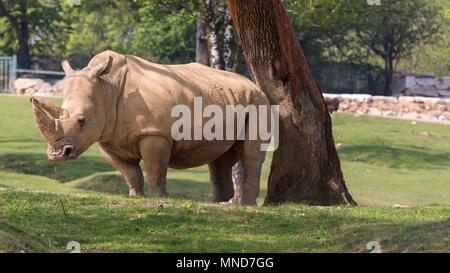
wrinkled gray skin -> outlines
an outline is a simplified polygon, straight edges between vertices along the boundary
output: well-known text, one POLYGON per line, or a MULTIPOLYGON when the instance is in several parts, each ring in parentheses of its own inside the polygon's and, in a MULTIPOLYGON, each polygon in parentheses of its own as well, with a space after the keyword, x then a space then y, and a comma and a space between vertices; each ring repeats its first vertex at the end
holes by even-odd
MULTIPOLYGON (((212 104, 219 105, 225 113, 225 105, 270 105, 264 93, 246 78, 236 74, 211 68, 195 63, 184 65, 161 65, 152 63, 134 56, 118 54, 109 50, 96 55, 82 71, 74 71, 66 60, 61 63, 66 74, 63 88, 64 96, 62 108, 57 106, 42 98, 31 98, 36 124, 48 142, 47 154, 50 161, 55 162, 75 160, 95 142, 99 142, 102 155, 111 165, 122 173, 129 187, 130 196, 143 195, 144 179, 138 162, 143 159, 151 195, 167 198, 166 183, 167 167, 182 169, 208 164, 213 201, 220 202, 230 200, 234 194, 230 168, 239 160, 243 162, 244 182, 232 202, 239 204, 255 205, 259 190, 261 167, 266 153, 260 150, 261 140, 196 140, 185 140, 175 141, 171 136, 171 126, 179 117, 171 117, 172 107, 179 104, 188 105, 193 116, 194 97, 203 97, 203 108, 212 104)), ((210 119, 203 118, 203 125, 210 119)), ((236 128, 236 134, 243 128, 236 128)))

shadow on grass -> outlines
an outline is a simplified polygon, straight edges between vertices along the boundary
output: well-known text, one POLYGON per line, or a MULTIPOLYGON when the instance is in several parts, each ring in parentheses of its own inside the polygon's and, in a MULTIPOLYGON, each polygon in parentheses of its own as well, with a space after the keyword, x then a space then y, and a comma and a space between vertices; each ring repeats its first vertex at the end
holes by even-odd
POLYGON ((70 162, 53 163, 49 162, 45 153, 8 153, 0 155, 0 168, 6 171, 43 176, 63 182, 63 183, 69 181, 94 174, 95 173, 100 172, 113 171, 114 169, 100 156, 94 156, 82 155, 78 160, 70 162))
POLYGON ((424 148, 409 146, 404 148, 402 147, 391 147, 382 145, 378 145, 354 145, 343 147, 338 150, 340 157, 345 160, 365 162, 392 168, 413 170, 424 169, 438 169, 450 165, 450 154, 447 152, 437 154, 431 153, 424 148))
POLYGON ((46 143, 41 140, 39 140, 35 138, 12 138, 10 139, 0 138, 0 143, 8 143, 8 145, 12 143, 20 143, 21 145, 26 144, 33 143, 37 143, 42 145, 46 145, 46 143))
POLYGON ((379 243, 381 252, 448 252, 450 248, 448 238, 450 234, 450 219, 437 222, 431 222, 423 224, 410 223, 392 224, 363 225, 352 230, 352 231, 343 233, 339 238, 332 243, 336 245, 338 250, 345 252, 371 252, 366 247, 370 241, 375 241, 379 243))
MULTIPOLYGON (((128 195, 129 190, 124 178, 120 173, 99 173, 81 180, 69 183, 69 186, 75 188, 104 193, 122 195, 128 195)), ((188 179, 175 179, 167 179, 167 188, 170 198, 187 199, 198 201, 211 201, 211 195, 209 183, 204 183, 188 179)), ((145 194, 149 196, 149 188, 147 183, 145 183, 144 188, 145 194)))
POLYGON ((397 219, 419 212, 406 210, 398 212, 398 217, 393 217, 386 222, 386 217, 370 217, 368 211, 360 211, 356 208, 343 209, 341 216, 334 210, 322 210, 303 206, 279 209, 274 208, 258 209, 219 207, 174 207, 138 206, 146 200, 138 199, 132 204, 115 205, 99 198, 86 197, 80 198, 65 196, 65 204, 70 216, 66 218, 59 209, 57 200, 62 196, 46 193, 12 192, 5 195, 0 203, 20 203, 24 198, 31 204, 27 206, 18 206, 12 211, 8 211, 8 225, 13 226, 28 234, 43 234, 63 246, 73 239, 80 242, 83 252, 97 251, 120 252, 315 252, 320 251, 369 252, 364 248, 368 242, 375 240, 380 242, 382 251, 387 252, 448 251, 448 240, 447 242, 450 220, 418 223, 415 218, 397 219))
POLYGON ((13 252, 19 253, 17 252, 23 251, 27 253, 32 252, 50 252, 55 250, 53 246, 51 241, 45 238, 42 238, 34 234, 28 233, 14 226, 10 225, 6 223, 0 222, 0 253, 13 252))

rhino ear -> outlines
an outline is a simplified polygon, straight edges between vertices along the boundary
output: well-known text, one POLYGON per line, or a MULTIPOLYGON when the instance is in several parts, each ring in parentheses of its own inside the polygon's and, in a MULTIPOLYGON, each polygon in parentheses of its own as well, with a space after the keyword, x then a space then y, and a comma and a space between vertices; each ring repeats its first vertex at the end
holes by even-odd
POLYGON ((61 63, 61 65, 63 69, 66 74, 67 75, 74 71, 70 65, 68 60, 66 59, 64 59, 61 63))
POLYGON ((88 77, 94 79, 99 78, 100 76, 105 74, 108 73, 110 65, 112 62, 112 58, 110 55, 107 60, 91 68, 88 73, 88 77))

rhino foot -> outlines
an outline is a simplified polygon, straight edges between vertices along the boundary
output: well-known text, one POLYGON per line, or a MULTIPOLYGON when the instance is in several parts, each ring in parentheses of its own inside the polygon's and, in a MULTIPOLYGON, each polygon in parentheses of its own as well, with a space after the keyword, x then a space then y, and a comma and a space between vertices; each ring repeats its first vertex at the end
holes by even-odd
POLYGON ((144 196, 144 192, 142 191, 137 191, 134 189, 130 189, 129 192, 129 196, 131 197, 140 196, 144 196))

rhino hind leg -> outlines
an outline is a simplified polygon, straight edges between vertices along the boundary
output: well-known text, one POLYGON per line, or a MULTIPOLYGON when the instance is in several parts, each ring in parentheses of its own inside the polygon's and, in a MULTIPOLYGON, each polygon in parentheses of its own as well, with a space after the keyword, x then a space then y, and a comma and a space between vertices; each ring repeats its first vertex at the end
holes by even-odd
POLYGON ((237 146, 236 149, 238 156, 241 160, 244 174, 244 177, 242 185, 236 189, 235 196, 232 201, 233 204, 244 205, 257 205, 256 200, 259 194, 260 190, 260 180, 262 165, 264 161, 265 157, 265 152, 261 150, 261 142, 252 140, 245 140, 242 144, 237 146))
POLYGON ((221 156, 208 164, 210 176, 210 183, 212 194, 212 202, 226 202, 233 198, 234 191, 231 173, 232 167, 238 160, 234 150, 231 149, 225 153, 221 156))
POLYGON ((157 136, 150 136, 141 140, 139 144, 140 151, 145 167, 147 180, 149 184, 150 190, 150 195, 158 197, 168 197, 166 189, 166 179, 167 171, 170 159, 171 150, 171 146, 165 138, 157 136))
POLYGON ((110 165, 121 172, 125 179, 129 188, 129 195, 131 196, 144 195, 144 180, 143 175, 141 169, 139 165, 139 161, 133 162, 123 160, 118 157, 112 153, 106 148, 100 145, 100 150, 103 156, 110 165))

